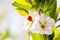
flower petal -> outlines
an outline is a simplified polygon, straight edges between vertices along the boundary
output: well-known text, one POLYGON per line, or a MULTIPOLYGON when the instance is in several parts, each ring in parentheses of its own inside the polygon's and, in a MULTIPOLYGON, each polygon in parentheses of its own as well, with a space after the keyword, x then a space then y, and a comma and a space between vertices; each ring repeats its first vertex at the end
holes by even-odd
POLYGON ((34 13, 37 17, 39 15, 38 11, 34 10, 33 14, 34 13))
POLYGON ((44 14, 41 14, 40 18, 40 22, 43 24, 44 24, 47 18, 46 14, 42 13, 44 14))
POLYGON ((53 34, 52 33, 52 27, 46 27, 48 28, 44 30, 44 34, 49 35, 53 34))
POLYGON ((46 25, 47 27, 51 27, 54 26, 55 22, 54 19, 53 19, 49 17, 48 17, 46 21, 46 25))
POLYGON ((47 35, 51 35, 52 34, 52 30, 46 30, 45 33, 47 35))
POLYGON ((45 34, 43 29, 40 29, 39 33, 41 34, 45 34))
POLYGON ((30 27, 30 31, 32 31, 34 33, 39 33, 40 28, 39 30, 39 28, 40 26, 37 20, 35 20, 34 23, 33 22, 31 29, 30 27))
POLYGON ((34 33, 37 33, 44 34, 44 32, 41 28, 41 25, 40 25, 38 20, 35 20, 30 30, 34 33))
POLYGON ((39 17, 40 16, 38 12, 39 11, 34 10, 34 12, 29 11, 29 15, 32 16, 32 17, 34 21, 36 16, 39 17))
POLYGON ((23 27, 25 28, 22 29, 27 30, 29 29, 31 24, 32 24, 32 22, 28 20, 25 20, 23 27))

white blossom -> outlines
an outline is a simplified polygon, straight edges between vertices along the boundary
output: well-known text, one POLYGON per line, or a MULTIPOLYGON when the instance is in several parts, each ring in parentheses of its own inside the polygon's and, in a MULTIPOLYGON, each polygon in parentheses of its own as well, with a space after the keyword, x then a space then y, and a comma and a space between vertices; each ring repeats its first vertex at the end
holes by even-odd
POLYGON ((45 16, 47 15, 43 13, 43 15, 42 13, 39 17, 35 18, 35 21, 34 21, 30 30, 34 33, 37 33, 49 35, 52 34, 52 27, 53 27, 55 23, 54 19, 50 18, 51 17, 45 16), (38 19, 37 20, 37 18, 38 18, 38 19))

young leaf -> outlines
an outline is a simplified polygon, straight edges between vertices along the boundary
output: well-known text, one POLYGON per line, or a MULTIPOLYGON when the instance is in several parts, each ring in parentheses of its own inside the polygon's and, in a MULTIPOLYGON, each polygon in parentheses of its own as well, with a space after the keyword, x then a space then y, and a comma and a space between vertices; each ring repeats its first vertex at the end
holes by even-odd
POLYGON ((32 39, 35 40, 44 40, 43 35, 35 33, 33 34, 32 35, 32 39))
POLYGON ((29 7, 33 6, 28 2, 26 2, 30 0, 16 0, 17 3, 22 5, 31 6, 29 7))
POLYGON ((21 15, 24 16, 28 16, 28 12, 25 11, 21 9, 22 10, 18 9, 17 8, 17 12, 21 15))
POLYGON ((15 2, 11 4, 14 6, 15 6, 19 14, 21 14, 23 16, 27 16, 28 15, 28 11, 33 8, 30 7, 30 6, 19 4, 15 1, 15 2))
POLYGON ((31 9, 31 7, 27 5, 24 5, 20 4, 15 1, 15 2, 11 4, 17 8, 23 9, 27 11, 30 9, 31 9))

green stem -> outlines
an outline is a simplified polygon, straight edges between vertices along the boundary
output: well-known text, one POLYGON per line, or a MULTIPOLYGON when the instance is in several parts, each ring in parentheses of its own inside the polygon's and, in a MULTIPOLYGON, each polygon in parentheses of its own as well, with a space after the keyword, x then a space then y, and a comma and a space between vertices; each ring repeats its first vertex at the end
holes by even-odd
POLYGON ((30 40, 30 33, 28 29, 27 33, 28 31, 28 39, 26 40, 30 40))
POLYGON ((49 40, 48 35, 43 35, 44 39, 45 40, 49 40))
POLYGON ((28 30, 27 33, 28 31, 28 40, 30 40, 30 36, 32 35, 32 32, 28 30))
POLYGON ((48 34, 47 36, 47 40, 49 40, 48 34))

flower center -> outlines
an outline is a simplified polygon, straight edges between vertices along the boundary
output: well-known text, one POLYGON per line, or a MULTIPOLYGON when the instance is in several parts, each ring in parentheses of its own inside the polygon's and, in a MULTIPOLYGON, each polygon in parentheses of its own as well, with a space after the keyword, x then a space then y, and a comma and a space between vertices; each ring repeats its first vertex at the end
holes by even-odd
POLYGON ((41 28, 44 29, 45 29, 45 25, 43 24, 41 24, 41 28))
POLYGON ((39 22, 41 26, 42 29, 45 29, 46 25, 45 27, 45 23, 43 24, 40 22, 39 22))

